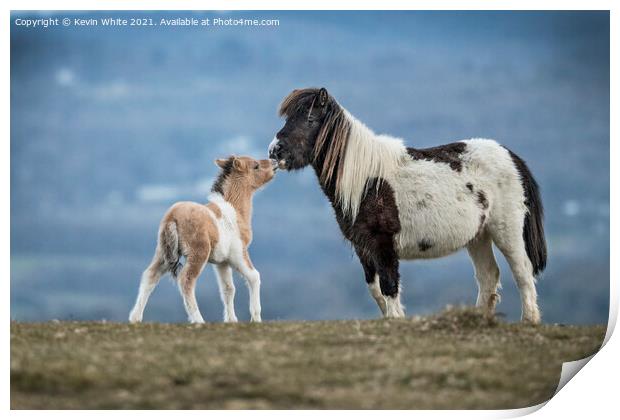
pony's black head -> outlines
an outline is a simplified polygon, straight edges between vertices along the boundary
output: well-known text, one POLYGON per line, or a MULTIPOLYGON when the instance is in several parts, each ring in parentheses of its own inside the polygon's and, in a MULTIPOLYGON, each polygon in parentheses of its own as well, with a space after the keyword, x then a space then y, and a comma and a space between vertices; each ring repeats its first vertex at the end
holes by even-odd
POLYGON ((322 147, 327 145, 329 139, 333 134, 333 128, 337 120, 343 119, 343 110, 329 94, 325 88, 308 88, 294 90, 283 101, 279 110, 279 115, 287 118, 284 126, 276 135, 269 147, 269 157, 276 160, 280 169, 293 170, 302 168, 312 163, 322 147))

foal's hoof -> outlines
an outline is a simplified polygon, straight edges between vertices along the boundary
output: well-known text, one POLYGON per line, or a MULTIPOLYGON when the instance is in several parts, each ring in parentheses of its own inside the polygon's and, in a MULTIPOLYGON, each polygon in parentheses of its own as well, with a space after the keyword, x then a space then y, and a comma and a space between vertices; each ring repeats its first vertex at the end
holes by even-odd
POLYGON ((540 312, 537 307, 529 310, 526 310, 522 315, 522 321, 524 324, 537 325, 541 323, 541 319, 540 312))
POLYGON ((521 321, 523 324, 530 325, 538 325, 542 322, 541 321, 540 317, 533 317, 531 318, 527 317, 523 317, 521 321))

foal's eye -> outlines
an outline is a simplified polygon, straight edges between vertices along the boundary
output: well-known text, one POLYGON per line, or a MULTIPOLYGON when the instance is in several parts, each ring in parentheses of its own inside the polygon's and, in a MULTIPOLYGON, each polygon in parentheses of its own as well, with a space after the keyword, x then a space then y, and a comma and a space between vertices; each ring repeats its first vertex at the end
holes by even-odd
POLYGON ((255 163, 254 170, 258 170, 260 165, 258 164, 260 163, 255 163))

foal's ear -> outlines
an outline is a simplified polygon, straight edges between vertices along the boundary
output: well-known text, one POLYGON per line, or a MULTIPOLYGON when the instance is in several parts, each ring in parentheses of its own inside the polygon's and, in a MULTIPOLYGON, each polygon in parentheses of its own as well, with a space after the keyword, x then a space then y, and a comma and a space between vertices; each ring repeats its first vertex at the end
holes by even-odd
POLYGON ((233 160, 233 168, 238 171, 242 169, 242 163, 241 159, 239 159, 233 156, 232 158, 233 160))
POLYGON ((327 104, 328 98, 328 93, 327 91, 324 87, 319 90, 319 102, 320 106, 324 106, 327 104))
POLYGON ((216 159, 214 162, 216 165, 222 169, 224 169, 229 160, 230 159, 216 159))

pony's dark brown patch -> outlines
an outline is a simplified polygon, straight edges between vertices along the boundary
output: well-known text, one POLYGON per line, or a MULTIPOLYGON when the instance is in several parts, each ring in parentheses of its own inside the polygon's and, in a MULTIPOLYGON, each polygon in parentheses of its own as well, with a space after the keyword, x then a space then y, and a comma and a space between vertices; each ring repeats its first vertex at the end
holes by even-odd
POLYGON ((429 240, 427 239, 423 239, 418 242, 419 251, 424 252, 432 248, 433 246, 432 242, 429 240))
POLYGON ((462 164, 461 155, 466 149, 466 143, 460 142, 457 142, 448 144, 424 149, 419 149, 408 147, 407 150, 408 154, 415 160, 427 160, 436 162, 447 163, 451 169, 458 172, 462 172, 462 164))
MULTIPOLYGON (((368 180, 365 194, 361 202, 359 212, 353 222, 349 215, 345 215, 340 204, 336 199, 335 188, 335 179, 328 183, 320 183, 322 189, 334 208, 336 219, 343 235, 353 246, 364 269, 366 281, 370 283, 374 281, 374 274, 378 275, 382 295, 394 297, 398 294, 399 286, 399 259, 395 245, 395 236, 401 229, 399 216, 393 189, 387 181, 374 178, 368 180)), ((320 159, 313 164, 315 171, 318 176, 321 171, 320 159)))

